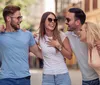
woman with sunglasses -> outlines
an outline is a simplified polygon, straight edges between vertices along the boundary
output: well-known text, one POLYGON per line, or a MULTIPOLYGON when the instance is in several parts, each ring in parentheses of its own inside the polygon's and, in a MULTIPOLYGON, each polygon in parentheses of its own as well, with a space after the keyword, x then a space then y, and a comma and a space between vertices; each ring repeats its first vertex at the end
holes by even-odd
POLYGON ((64 59, 65 58, 71 59, 72 57, 72 52, 68 39, 63 32, 58 31, 58 26, 57 19, 55 14, 51 12, 45 12, 42 16, 40 23, 39 30, 39 35, 36 39, 36 40, 38 43, 42 52, 43 56, 44 56, 43 59, 44 66, 43 67, 43 78, 42 85, 71 85, 71 81, 69 75, 67 67, 65 62, 64 59))
POLYGON ((79 30, 79 34, 80 40, 87 43, 88 45, 88 55, 89 53, 88 61, 89 65, 96 71, 100 78, 100 49, 99 51, 96 45, 96 42, 100 42, 100 30, 99 26, 98 26, 95 24, 91 22, 85 22, 81 29, 79 30))

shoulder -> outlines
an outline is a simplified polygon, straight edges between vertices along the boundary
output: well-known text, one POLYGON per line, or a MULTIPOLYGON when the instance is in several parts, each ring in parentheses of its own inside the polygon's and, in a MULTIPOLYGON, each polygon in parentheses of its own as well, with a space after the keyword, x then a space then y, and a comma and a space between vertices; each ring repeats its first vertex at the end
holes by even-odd
POLYGON ((60 36, 62 41, 64 41, 64 40, 66 37, 65 33, 61 31, 60 32, 60 36))
POLYGON ((64 32, 60 31, 60 35, 61 37, 65 37, 66 36, 64 32))
POLYGON ((24 36, 30 37, 34 37, 34 35, 32 34, 33 33, 27 30, 23 31, 24 30, 20 30, 21 34, 24 36))
POLYGON ((31 32, 27 30, 23 31, 25 30, 19 30, 22 32, 26 34, 32 35, 32 32, 31 32))
POLYGON ((69 35, 73 33, 69 31, 68 31, 64 33, 67 35, 69 35))

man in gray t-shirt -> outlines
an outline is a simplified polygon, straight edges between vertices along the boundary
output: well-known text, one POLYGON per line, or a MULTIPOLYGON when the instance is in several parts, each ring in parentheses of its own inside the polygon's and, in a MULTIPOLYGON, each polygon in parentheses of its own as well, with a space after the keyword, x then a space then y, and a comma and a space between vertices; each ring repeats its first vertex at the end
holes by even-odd
POLYGON ((67 13, 66 18, 66 22, 67 20, 66 24, 68 25, 68 32, 66 34, 69 39, 71 47, 77 59, 80 69, 80 70, 82 74, 82 85, 99 85, 99 80, 98 76, 94 70, 88 65, 88 52, 87 45, 85 43, 81 42, 79 38, 78 37, 78 31, 81 27, 83 23, 84 24, 86 17, 85 13, 80 9, 78 8, 70 8, 67 13))

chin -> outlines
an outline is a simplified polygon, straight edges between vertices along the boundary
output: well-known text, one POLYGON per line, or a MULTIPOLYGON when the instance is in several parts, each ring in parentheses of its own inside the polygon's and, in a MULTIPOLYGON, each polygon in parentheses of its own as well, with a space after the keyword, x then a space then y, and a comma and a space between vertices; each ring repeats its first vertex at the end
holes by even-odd
POLYGON ((14 28, 14 30, 19 30, 21 28, 14 28))

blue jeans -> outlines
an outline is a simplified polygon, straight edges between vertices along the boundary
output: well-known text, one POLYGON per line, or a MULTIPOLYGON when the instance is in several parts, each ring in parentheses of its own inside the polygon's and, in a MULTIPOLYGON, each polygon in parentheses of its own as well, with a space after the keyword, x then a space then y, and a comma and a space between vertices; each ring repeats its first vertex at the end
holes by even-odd
POLYGON ((99 81, 99 85, 100 85, 100 79, 99 81))
POLYGON ((100 85, 99 82, 99 78, 96 79, 88 81, 82 81, 82 85, 100 85))
POLYGON ((63 73, 65 74, 52 75, 47 74, 43 74, 43 76, 42 85, 71 85, 71 81, 68 73, 63 73))
POLYGON ((30 79, 20 78, 15 79, 13 78, 7 78, 3 79, 0 79, 0 85, 30 85, 30 79))

